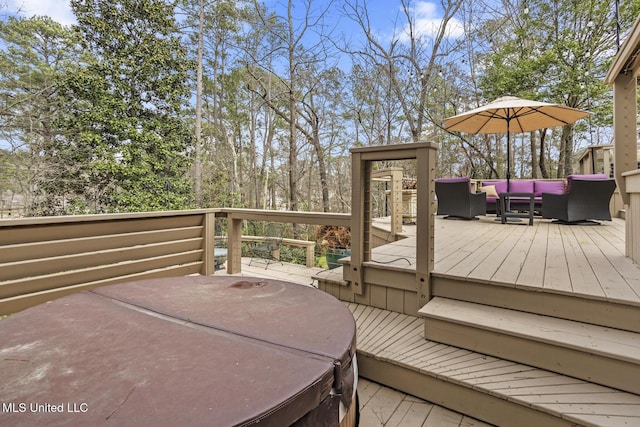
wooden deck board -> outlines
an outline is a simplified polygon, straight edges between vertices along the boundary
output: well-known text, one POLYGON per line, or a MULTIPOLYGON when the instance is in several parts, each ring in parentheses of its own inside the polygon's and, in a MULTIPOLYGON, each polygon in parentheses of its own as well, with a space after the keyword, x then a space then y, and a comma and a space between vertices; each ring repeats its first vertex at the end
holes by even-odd
POLYGON ((465 259, 449 270, 449 274, 466 277, 473 271, 482 266, 486 268, 494 263, 494 260, 500 258, 495 251, 506 243, 508 245, 507 240, 511 240, 510 237, 513 233, 506 227, 502 227, 497 232, 487 236, 487 240, 478 240, 478 244, 477 248, 467 255, 465 259))
POLYGON ((568 267, 568 259, 571 255, 568 251, 563 240, 562 229, 558 227, 549 227, 547 239, 546 258, 543 285, 544 288, 566 291, 568 292, 572 291, 572 285, 568 267))
POLYGON ((635 420, 631 419, 628 417, 619 417, 608 415, 583 415, 582 419, 591 424, 603 427, 635 426, 634 425, 635 420))
POLYGON ((533 286, 544 287, 544 274, 546 269, 547 259, 547 243, 549 232, 549 227, 543 227, 539 224, 534 224, 533 228, 535 229, 530 246, 519 274, 515 282, 516 284, 533 286))
POLYGON ((476 328, 508 334, 514 336, 560 346, 571 349, 588 349, 590 354, 599 355, 640 365, 640 334, 616 329, 593 325, 523 312, 444 298, 436 298, 423 308, 422 314, 428 314, 431 319, 442 319, 459 324, 472 326, 476 328))
MULTIPOLYGON (((511 232, 503 235, 504 239, 500 242, 501 244, 495 247, 489 255, 475 268, 466 276, 471 276, 483 280, 491 280, 507 258, 512 252, 518 241, 520 241, 526 229, 522 227, 518 227, 511 230, 511 232)), ((507 226, 502 228, 507 231, 507 226)))
POLYGON ((579 244, 570 228, 565 227, 560 229, 564 242, 564 247, 567 252, 566 261, 567 259, 567 267, 570 279, 572 291, 601 297, 605 297, 604 291, 601 286, 579 244))
MULTIPOLYGON (((518 235, 512 235, 509 240, 513 245, 510 251, 507 251, 504 259, 493 260, 497 268, 490 280, 506 283, 515 283, 528 256, 533 238, 535 235, 538 227, 536 223, 531 227, 526 227, 522 233, 518 235)), ((508 225, 501 225, 512 228, 514 231, 521 228, 508 225)), ((490 223, 486 226, 492 227, 496 226, 490 223)), ((436 263, 436 270, 440 267, 436 263)), ((438 240, 436 235, 436 244, 438 240)))
MULTIPOLYGON (((619 219, 596 226, 570 226, 552 223, 548 220, 536 219, 533 226, 522 224, 502 224, 493 220, 491 215, 476 221, 455 221, 436 218, 435 255, 435 272, 471 280, 491 281, 579 294, 640 305, 640 267, 624 256, 624 221, 619 219)), ((415 240, 412 230, 406 230, 409 238, 373 249, 372 258, 391 267, 415 270, 415 240)))
POLYGON ((466 426, 489 427, 490 425, 466 416, 395 390, 380 385, 374 382, 360 378, 358 388, 360 403, 360 426, 365 427, 456 427, 466 426))
MULTIPOLYGON (((580 242, 581 247, 599 282, 607 298, 613 300, 640 302, 640 299, 617 269, 616 269, 612 263, 614 256, 606 252, 606 248, 601 247, 597 243, 593 241, 590 234, 582 228, 577 227, 573 230, 580 242)), ((628 264, 631 269, 633 264, 628 264)), ((640 269, 636 270, 640 273, 640 269)))

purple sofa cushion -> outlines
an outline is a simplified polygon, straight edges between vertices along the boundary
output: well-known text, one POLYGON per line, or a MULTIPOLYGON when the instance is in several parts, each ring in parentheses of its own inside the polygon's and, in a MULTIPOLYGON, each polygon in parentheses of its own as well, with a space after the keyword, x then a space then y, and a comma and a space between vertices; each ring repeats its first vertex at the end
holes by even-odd
POLYGON ((503 193, 507 191, 507 188, 506 181, 483 181, 481 185, 482 186, 495 186, 496 191, 498 194, 503 193))
POLYGON ((564 190, 564 181, 535 181, 534 184, 535 196, 540 198, 543 193, 563 194, 564 190))
POLYGON ((510 181, 509 191, 515 193, 534 193, 534 180, 515 180, 510 181))

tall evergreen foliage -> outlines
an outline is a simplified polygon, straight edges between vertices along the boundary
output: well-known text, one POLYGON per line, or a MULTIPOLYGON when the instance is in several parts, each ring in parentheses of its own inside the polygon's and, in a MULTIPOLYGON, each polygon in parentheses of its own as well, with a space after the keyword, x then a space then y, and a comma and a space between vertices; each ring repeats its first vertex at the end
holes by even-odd
POLYGON ((47 209, 40 209, 45 205, 50 191, 57 192, 55 187, 60 181, 60 172, 55 163, 56 154, 55 143, 58 130, 55 124, 64 110, 65 104, 58 91, 57 79, 69 72, 77 61, 73 33, 48 17, 36 17, 27 19, 10 18, 5 22, 0 22, 0 37, 3 42, 0 54, 0 97, 3 101, 0 110, 0 139, 6 147, 4 163, 0 168, 0 188, 25 197, 28 215, 46 213, 47 209))
POLYGON ((60 145, 60 154, 77 168, 70 169, 71 193, 81 196, 75 199, 86 205, 75 207, 90 211, 136 211, 184 208, 190 206, 192 194, 188 173, 190 168, 189 153, 192 147, 192 133, 183 114, 189 96, 188 76, 190 65, 180 39, 176 34, 177 29, 172 7, 159 0, 122 0, 107 2, 96 0, 73 0, 71 4, 78 20, 77 30, 86 53, 79 70, 66 76, 62 85, 69 100, 69 110, 64 123, 65 133, 60 145))

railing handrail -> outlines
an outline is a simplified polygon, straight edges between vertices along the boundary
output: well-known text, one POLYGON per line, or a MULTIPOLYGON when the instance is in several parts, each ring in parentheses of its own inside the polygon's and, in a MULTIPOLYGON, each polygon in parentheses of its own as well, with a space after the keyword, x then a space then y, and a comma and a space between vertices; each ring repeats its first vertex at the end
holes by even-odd
POLYGON ((146 218, 194 215, 213 213, 218 217, 231 216, 245 220, 260 220, 276 222, 285 222, 306 224, 351 226, 351 213, 335 213, 292 211, 231 208, 207 208, 200 209, 122 213, 53 216, 47 217, 30 217, 6 219, 0 219, 0 227, 12 227, 24 225, 38 225, 106 221, 117 219, 125 219, 146 218))
POLYGON ((289 223, 342 226, 351 226, 351 213, 341 213, 309 212, 297 211, 269 210, 234 208, 223 208, 219 210, 228 217, 230 216, 238 219, 289 223))
POLYGON ((178 210, 170 211, 129 212, 123 213, 91 214, 50 216, 11 218, 9 219, 0 219, 0 228, 5 227, 12 227, 24 225, 37 225, 56 224, 107 221, 122 219, 131 219, 195 215, 210 213, 217 213, 222 212, 223 208, 209 208, 205 209, 178 210))

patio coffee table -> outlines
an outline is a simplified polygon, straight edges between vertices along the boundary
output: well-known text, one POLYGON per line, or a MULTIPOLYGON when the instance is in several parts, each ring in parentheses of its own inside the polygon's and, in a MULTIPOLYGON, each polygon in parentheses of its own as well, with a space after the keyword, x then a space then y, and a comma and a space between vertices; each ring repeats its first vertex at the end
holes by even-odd
POLYGON ((500 202, 500 209, 501 223, 505 225, 509 218, 529 218, 529 226, 533 226, 533 222, 535 199, 535 193, 521 192, 511 192, 509 193, 501 193, 499 198, 500 202), (528 199, 529 203, 528 211, 526 213, 514 212, 510 211, 510 201, 513 199, 518 199, 518 201, 522 201, 528 199))
POLYGON ((354 414, 357 367, 355 361, 355 322, 349 309, 335 298, 314 288, 275 280, 226 276, 190 276, 136 281, 103 287, 67 296, 0 319, 0 375, 2 379, 0 425, 79 425, 230 426, 256 424, 269 426, 310 425, 338 425, 340 416, 352 407, 345 420, 354 414))

